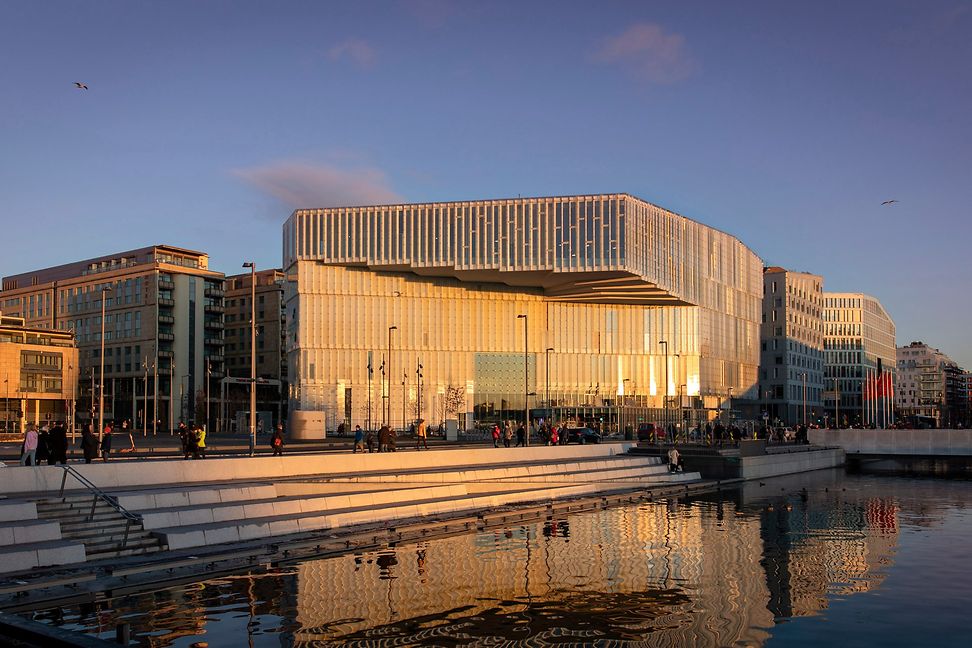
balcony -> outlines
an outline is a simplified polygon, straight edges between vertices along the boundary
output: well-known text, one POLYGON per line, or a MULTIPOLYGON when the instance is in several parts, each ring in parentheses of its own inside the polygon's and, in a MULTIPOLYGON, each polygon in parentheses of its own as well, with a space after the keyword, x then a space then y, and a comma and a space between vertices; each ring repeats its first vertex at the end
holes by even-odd
POLYGON ((225 296, 225 292, 222 288, 217 288, 207 287, 204 291, 204 296, 212 298, 221 298, 225 296))
POLYGON ((207 329, 222 330, 224 327, 223 321, 219 319, 206 319, 203 326, 207 329))
POLYGON ((223 346, 225 343, 222 338, 211 337, 207 337, 205 340, 205 344, 208 345, 223 346))
POLYGON ((157 301, 158 305, 162 307, 173 307, 175 302, 172 298, 167 298, 159 297, 157 301))
POLYGON ((161 290, 174 290, 174 284, 171 279, 160 278, 158 282, 158 288, 161 290))
POLYGON ((159 323, 168 324, 174 324, 174 317, 170 315, 166 315, 160 314, 157 319, 159 323))
POLYGON ((225 313, 225 307, 220 304, 206 304, 204 307, 205 312, 214 313, 225 313))
POLYGON ((173 358, 174 354, 173 350, 165 350, 161 349, 157 351, 157 356, 160 358, 173 358))
POLYGON ((222 363, 224 360, 224 356, 221 354, 214 354, 212 355, 206 356, 210 359, 211 363, 222 363))
POLYGON ((170 342, 174 340, 174 335, 171 333, 166 333, 160 332, 157 337, 159 341, 163 341, 170 342))

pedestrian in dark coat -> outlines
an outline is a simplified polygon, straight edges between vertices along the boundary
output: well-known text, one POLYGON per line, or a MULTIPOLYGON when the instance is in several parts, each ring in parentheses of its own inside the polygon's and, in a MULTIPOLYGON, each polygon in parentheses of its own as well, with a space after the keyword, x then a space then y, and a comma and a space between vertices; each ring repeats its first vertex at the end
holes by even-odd
POLYGON ((273 456, 282 456, 284 443, 283 436, 283 428, 281 424, 278 424, 274 430, 271 437, 270 444, 273 452, 273 456))
POLYGON ((80 444, 83 452, 84 459, 86 464, 90 464, 98 455, 98 451, 99 443, 97 438, 93 433, 91 424, 88 424, 83 430, 80 444))
POLYGON ((66 464, 68 443, 66 430, 62 422, 57 422, 50 432, 50 450, 49 465, 60 464, 66 464))
POLYGON ((104 428, 100 446, 103 461, 107 462, 111 451, 112 441, 112 426, 109 424, 104 428))

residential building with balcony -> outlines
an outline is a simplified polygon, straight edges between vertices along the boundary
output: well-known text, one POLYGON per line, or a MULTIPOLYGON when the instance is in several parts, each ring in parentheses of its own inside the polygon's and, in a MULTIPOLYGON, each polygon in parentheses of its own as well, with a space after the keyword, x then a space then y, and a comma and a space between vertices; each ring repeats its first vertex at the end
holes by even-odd
POLYGON ((223 299, 222 294, 224 275, 209 269, 207 254, 166 245, 158 245, 3 277, 0 305, 6 313, 24 318, 28 326, 49 328, 73 333, 78 347, 80 373, 78 418, 92 417, 96 400, 92 377, 101 374, 101 331, 104 326, 104 360, 106 419, 132 419, 134 428, 169 430, 181 419, 201 419, 196 407, 206 393, 207 359, 211 368, 210 379, 222 378, 223 299))
POLYGON ((823 278, 817 275, 789 270, 775 266, 765 268, 763 274, 763 288, 759 387, 762 409, 769 421, 793 425, 814 423, 822 414, 824 383, 823 278))
POLYGON ((895 401, 898 417, 902 422, 915 427, 941 427, 948 428, 968 426, 968 374, 948 356, 939 350, 919 341, 897 348, 897 380, 895 386, 895 401))

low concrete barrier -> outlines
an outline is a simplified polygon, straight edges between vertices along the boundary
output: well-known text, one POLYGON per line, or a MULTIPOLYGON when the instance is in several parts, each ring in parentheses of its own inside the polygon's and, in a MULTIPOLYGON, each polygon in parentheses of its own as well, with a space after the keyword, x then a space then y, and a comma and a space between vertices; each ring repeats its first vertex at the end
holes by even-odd
MULTIPOLYGON (((499 449, 485 448, 388 453, 297 455, 278 457, 231 457, 189 461, 176 460, 158 461, 123 460, 92 464, 72 464, 75 469, 101 488, 108 489, 160 486, 172 484, 200 482, 227 482, 237 480, 268 480, 306 475, 329 474, 333 475, 379 471, 389 472, 534 461, 552 461, 624 454, 634 443, 611 443, 607 444, 499 449)), ((9 495, 57 491, 60 487, 64 471, 56 466, 17 467, 0 468, 0 491, 9 495)), ((79 488, 75 480, 69 476, 66 488, 79 488)))
POLYGON ((850 429, 834 430, 818 429, 809 431, 810 441, 815 444, 841 447, 849 454, 952 456, 972 456, 972 430, 926 429, 922 430, 876 429, 850 429))

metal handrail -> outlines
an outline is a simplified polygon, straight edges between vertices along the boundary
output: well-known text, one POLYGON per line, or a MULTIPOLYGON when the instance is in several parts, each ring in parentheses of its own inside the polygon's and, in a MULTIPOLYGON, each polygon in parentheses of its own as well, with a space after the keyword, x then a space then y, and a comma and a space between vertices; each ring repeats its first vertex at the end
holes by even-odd
POLYGON ((69 474, 72 476, 94 495, 91 510, 85 521, 92 521, 98 500, 104 501, 118 513, 126 519, 125 532, 122 543, 122 547, 126 547, 131 525, 142 521, 142 515, 130 511, 118 503, 116 499, 105 492, 76 470, 72 466, 64 464, 59 466, 64 470, 58 497, 63 499, 66 482, 69 474))

